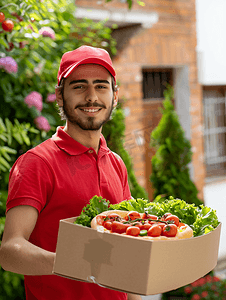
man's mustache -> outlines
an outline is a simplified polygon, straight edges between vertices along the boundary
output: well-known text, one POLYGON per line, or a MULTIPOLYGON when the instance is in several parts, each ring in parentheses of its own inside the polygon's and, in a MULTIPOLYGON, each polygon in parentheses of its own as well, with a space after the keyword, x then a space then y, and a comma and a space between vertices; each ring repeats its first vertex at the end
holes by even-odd
POLYGON ((97 102, 91 103, 89 102, 85 104, 79 104, 74 108, 78 108, 91 107, 95 107, 106 108, 106 106, 105 105, 96 103, 97 102))

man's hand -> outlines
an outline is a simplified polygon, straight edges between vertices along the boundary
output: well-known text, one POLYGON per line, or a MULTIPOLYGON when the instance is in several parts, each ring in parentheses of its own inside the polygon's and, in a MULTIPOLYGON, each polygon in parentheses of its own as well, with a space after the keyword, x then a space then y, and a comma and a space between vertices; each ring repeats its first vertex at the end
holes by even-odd
POLYGON ((128 293, 127 296, 128 294, 128 300, 142 300, 141 296, 140 295, 132 294, 128 293))

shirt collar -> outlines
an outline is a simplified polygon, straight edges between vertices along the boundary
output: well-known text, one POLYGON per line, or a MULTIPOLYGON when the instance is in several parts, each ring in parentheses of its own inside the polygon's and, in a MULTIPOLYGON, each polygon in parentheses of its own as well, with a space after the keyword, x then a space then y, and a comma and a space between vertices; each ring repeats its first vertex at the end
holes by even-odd
MULTIPOLYGON (((79 155, 86 152, 91 149, 93 148, 89 148, 81 144, 75 140, 63 130, 65 128, 62 126, 58 126, 57 129, 56 133, 52 136, 52 139, 60 149, 66 152, 71 155, 79 155)), ((104 137, 101 133, 100 140, 100 147, 98 152, 98 156, 102 155, 101 156, 110 151, 107 145, 104 137)))

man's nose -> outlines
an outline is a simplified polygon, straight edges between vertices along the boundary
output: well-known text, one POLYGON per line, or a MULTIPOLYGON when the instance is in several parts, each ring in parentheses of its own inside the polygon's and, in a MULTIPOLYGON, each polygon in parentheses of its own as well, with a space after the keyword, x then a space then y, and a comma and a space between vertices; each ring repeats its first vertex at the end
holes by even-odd
POLYGON ((94 87, 90 87, 87 89, 86 100, 86 101, 90 102, 94 102, 98 100, 98 99, 95 88, 94 87))

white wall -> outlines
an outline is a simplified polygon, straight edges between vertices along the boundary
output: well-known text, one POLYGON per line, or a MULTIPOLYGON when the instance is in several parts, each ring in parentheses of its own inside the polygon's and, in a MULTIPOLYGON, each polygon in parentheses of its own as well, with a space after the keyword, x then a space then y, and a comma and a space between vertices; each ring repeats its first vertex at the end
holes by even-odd
POLYGON ((226 85, 226 0, 196 0, 196 7, 197 29, 197 52, 198 66, 199 82, 204 85, 226 85))

